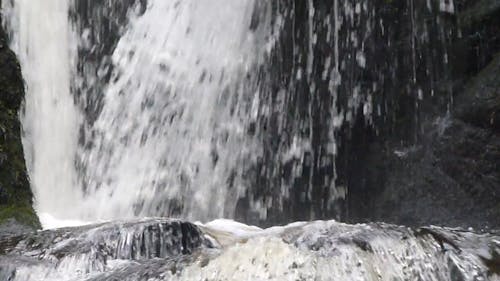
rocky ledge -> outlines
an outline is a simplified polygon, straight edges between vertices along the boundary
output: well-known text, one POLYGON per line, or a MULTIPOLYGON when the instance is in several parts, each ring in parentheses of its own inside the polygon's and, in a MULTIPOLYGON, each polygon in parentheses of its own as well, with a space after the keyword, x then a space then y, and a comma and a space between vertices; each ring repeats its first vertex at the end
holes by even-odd
POLYGON ((441 281, 484 280, 500 280, 500 235, 493 233, 480 233, 455 229, 428 227, 416 229, 385 224, 366 224, 350 225, 329 221, 320 221, 305 223, 295 223, 287 226, 261 229, 228 221, 198 225, 182 221, 167 219, 150 219, 138 221, 115 222, 71 228, 41 231, 37 233, 0 238, 0 280, 149 280, 330 280, 334 277, 339 280, 437 280, 441 281))

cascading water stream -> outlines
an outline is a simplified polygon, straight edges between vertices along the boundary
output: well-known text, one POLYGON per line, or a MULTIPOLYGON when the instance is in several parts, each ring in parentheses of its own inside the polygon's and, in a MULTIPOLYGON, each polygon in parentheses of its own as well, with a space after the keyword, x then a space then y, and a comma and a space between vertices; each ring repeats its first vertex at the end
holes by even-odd
POLYGON ((78 174, 74 167, 77 148, 79 125, 82 117, 75 104, 71 91, 76 50, 76 36, 72 31, 68 16, 70 2, 65 0, 35 1, 22 0, 13 2, 3 1, 2 11, 12 36, 11 47, 18 54, 27 88, 24 108, 21 114, 24 135, 23 140, 25 155, 35 199, 35 205, 39 215, 48 214, 54 215, 65 214, 66 218, 78 218, 77 212, 74 206, 82 197, 82 193, 78 187, 78 174))
POLYGON ((50 216, 66 220, 94 221, 149 216, 165 216, 204 220, 225 217, 262 225, 301 220, 346 218, 344 204, 356 204, 356 198, 365 198, 366 181, 354 175, 359 158, 356 144, 369 150, 368 138, 388 131, 404 118, 409 124, 400 130, 404 138, 413 139, 419 130, 421 104, 451 96, 450 79, 447 44, 457 33, 445 20, 455 11, 453 1, 402 2, 392 5, 365 1, 298 2, 285 0, 269 3, 253 0, 237 1, 138 1, 131 0, 89 3, 82 0, 52 1, 45 5, 16 0, 3 2, 4 23, 11 34, 12 47, 19 55, 27 86, 26 102, 23 119, 25 149, 38 211, 47 227, 50 216), (408 100, 403 106, 400 100, 402 88, 408 100), (411 17, 400 17, 399 9, 406 11, 411 17), (354 133, 360 129, 367 132, 358 138, 354 133))
POLYGON ((95 213, 81 214, 86 219, 162 215, 174 215, 203 220, 232 215, 238 197, 245 191, 240 179, 246 162, 252 158, 252 140, 247 138, 245 133, 252 102, 257 89, 253 73, 263 59, 264 51, 260 46, 265 45, 262 33, 268 30, 250 30, 254 1, 229 1, 219 0, 210 2, 188 1, 152 1, 143 15, 130 19, 129 27, 118 43, 112 57, 113 71, 109 85, 105 88, 102 111, 91 128, 86 128, 87 133, 92 135, 91 144, 80 152, 85 171, 86 199, 95 213), (235 189, 230 191, 226 187, 231 178, 235 189))
POLYGON ((94 97, 75 97, 86 75, 76 71, 77 47, 90 44, 88 30, 78 35, 69 15, 74 6, 71 1, 61 0, 42 5, 22 1, 4 2, 3 8, 12 37, 12 47, 18 53, 27 84, 26 104, 23 116, 24 139, 37 209, 45 226, 50 227, 54 217, 60 220, 96 221, 141 216, 179 216, 204 220, 232 216, 237 200, 246 191, 240 177, 256 152, 255 143, 245 135, 251 112, 257 110, 255 102, 258 88, 254 74, 263 61, 270 44, 269 9, 250 0, 236 2, 221 0, 208 2, 188 1, 150 1, 142 15, 132 6, 128 12, 129 22, 111 57, 98 62, 97 79, 101 79, 112 68, 110 80, 98 94, 103 106, 93 123, 85 122, 81 104, 94 97), (262 9, 259 24, 251 29, 254 9, 262 9), (109 58, 111 65, 103 64, 109 58))
MULTIPOLYGON (((408 1, 408 19, 395 28, 391 18, 402 6, 385 6, 375 1, 328 1, 188 0, 118 0, 114 1, 58 0, 3 0, 2 11, 13 49, 19 58, 26 83, 26 99, 22 115, 24 144, 37 210, 45 228, 114 220, 106 223, 12 235, 0 235, 0 280, 419 280, 499 280, 500 246, 498 233, 435 227, 413 228, 376 223, 351 225, 330 221, 311 221, 340 215, 338 200, 344 200, 356 180, 346 169, 350 150, 345 148, 356 136, 356 126, 367 126, 376 131, 376 119, 388 119, 399 96, 389 94, 406 87, 415 116, 425 93, 434 96, 435 84, 447 78, 448 65, 446 41, 455 35, 447 30, 440 13, 455 14, 454 1, 408 1), (243 208, 246 222, 280 223, 297 219, 312 220, 264 229, 219 219, 205 224, 175 220, 170 217, 204 221, 221 217, 235 218, 243 208), (395 42, 404 46, 401 52, 390 53, 395 42), (374 56, 384 54, 382 63, 374 56)), ((406 157, 412 149, 394 152, 397 157, 406 157)))

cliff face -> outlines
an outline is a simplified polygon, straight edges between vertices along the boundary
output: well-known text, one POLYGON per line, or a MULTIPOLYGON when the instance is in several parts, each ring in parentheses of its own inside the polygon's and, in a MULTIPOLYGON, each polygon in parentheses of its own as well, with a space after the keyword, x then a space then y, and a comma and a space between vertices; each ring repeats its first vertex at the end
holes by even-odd
POLYGON ((378 221, 412 225, 433 224, 455 226, 498 227, 500 223, 500 176, 499 95, 500 59, 493 59, 500 50, 500 12, 498 0, 430 1, 397 1, 375 0, 357 8, 348 6, 356 1, 340 1, 344 6, 335 7, 334 1, 286 2, 275 9, 291 11, 284 19, 284 26, 277 49, 271 60, 270 76, 265 84, 270 85, 266 99, 274 103, 269 108, 281 108, 268 116, 261 116, 254 132, 263 139, 265 155, 261 165, 257 166, 249 198, 273 203, 268 212, 267 222, 258 221, 248 210, 251 203, 242 202, 238 219, 259 224, 275 224, 283 221, 335 218, 351 222, 378 221), (299 157, 281 164, 280 151, 288 151, 297 139, 312 146, 299 157), (346 196, 331 204, 332 185, 346 191, 346 196), (288 188, 290 196, 283 198, 281 189, 288 188), (336 116, 343 118, 342 126, 337 127, 336 116), (337 144, 337 152, 330 149, 332 141, 337 144), (308 73, 299 79, 296 73, 308 73), (311 30, 317 35, 311 38, 311 30))
POLYGON ((20 67, 15 55, 8 47, 5 33, 0 25, 0 225, 7 222, 9 220, 14 219, 19 223, 26 225, 30 227, 39 228, 40 224, 36 215, 32 207, 32 193, 30 189, 24 157, 21 139, 21 131, 19 117, 18 113, 24 96, 24 87, 20 67))
POLYGON ((380 136, 370 143, 365 145, 366 151, 359 162, 364 172, 359 174, 359 180, 351 186, 349 198, 349 221, 381 220, 394 223, 415 225, 424 224, 437 224, 455 226, 496 227, 500 225, 500 133, 499 129, 500 119, 500 45, 500 2, 487 0, 481 1, 458 1, 459 14, 455 15, 456 29, 461 31, 461 35, 453 40, 451 47, 454 83, 453 100, 448 104, 449 112, 434 113, 428 109, 436 106, 431 106, 421 112, 422 120, 418 134, 418 141, 402 145, 404 138, 399 134, 380 136))

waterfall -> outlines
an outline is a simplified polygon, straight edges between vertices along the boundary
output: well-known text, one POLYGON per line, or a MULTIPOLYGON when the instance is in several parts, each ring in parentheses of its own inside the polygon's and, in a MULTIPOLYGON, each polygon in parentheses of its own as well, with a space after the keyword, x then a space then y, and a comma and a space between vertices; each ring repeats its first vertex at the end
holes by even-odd
POLYGON ((79 127, 82 116, 75 104, 71 89, 75 70, 76 36, 71 27, 68 16, 69 0, 36 1, 22 0, 20 1, 3 1, 2 8, 8 29, 11 34, 11 46, 18 56, 26 85, 26 95, 24 107, 20 115, 23 128, 23 145, 32 188, 35 198, 35 208, 39 214, 65 215, 69 218, 77 218, 75 203, 81 200, 82 193, 78 187, 78 172, 75 167, 79 127))
POLYGON ((71 15, 76 13, 77 3, 66 0, 35 4, 21 1, 5 1, 3 7, 6 17, 6 24, 12 36, 12 46, 21 62, 27 90, 26 103, 22 116, 25 149, 38 212, 45 227, 54 219, 94 221, 149 216, 177 216, 204 220, 222 217, 232 217, 237 201, 245 192, 242 174, 259 152, 253 140, 246 136, 251 115, 257 111, 259 89, 256 75, 272 45, 269 17, 270 9, 251 0, 240 1, 220 0, 207 2, 189 1, 150 1, 141 14, 140 3, 133 3, 125 12, 128 21, 112 53, 92 62, 89 56, 82 56, 82 48, 99 49, 100 45, 91 43, 91 30, 80 30, 71 15), (100 100, 98 113, 90 123, 86 109, 90 101, 100 100), (96 84, 99 80, 106 81, 100 91, 91 92, 84 86, 91 79, 96 84), (79 59, 85 67, 94 63, 94 72, 79 71, 79 59), (260 12, 258 25, 253 17, 260 12))
MULTIPOLYGON (((458 220, 481 192, 495 201, 494 189, 482 190, 466 186, 459 194, 445 188, 459 182, 450 180, 438 157, 454 149, 429 155, 415 144, 424 129, 423 121, 437 128, 439 138, 429 137, 428 143, 441 149, 454 135, 445 135, 452 123, 448 114, 457 82, 449 58, 458 58, 449 48, 461 34, 454 17, 462 3, 451 0, 406 1, 336 0, 327 1, 195 0, 3 0, 1 10, 12 48, 18 55, 26 85, 26 99, 21 113, 23 142, 36 209, 45 230, 21 233, 15 219, 0 227, 0 280, 377 280, 500 280, 500 235, 498 231, 439 227, 410 227, 376 223, 350 225, 332 220, 391 218, 399 206, 404 224, 417 212, 458 220), (378 178, 380 171, 397 173, 396 178, 378 178), (390 189, 409 181, 412 188, 390 189), (442 208, 456 203, 461 210, 442 208), (446 113, 447 118, 436 118, 435 112, 446 113), (441 179, 451 184, 439 185, 441 179)), ((446 158, 464 170, 468 161, 491 170, 486 159, 493 154, 481 154, 481 158, 446 158)), ((479 138, 481 145, 489 146, 482 127, 480 134, 467 127, 465 140, 452 145, 467 146, 470 138, 479 138)), ((470 218, 496 216, 488 210, 470 218)))
POLYGON ((362 212, 367 181, 355 174, 363 159, 362 150, 370 150, 368 139, 392 134, 394 124, 398 124, 403 142, 412 144, 421 130, 420 111, 436 103, 448 109, 452 94, 448 44, 458 34, 448 22, 448 13, 454 13, 453 1, 380 3, 365 1, 297 2, 285 0, 273 3, 250 0, 240 1, 220 0, 207 2, 191 1, 129 0, 91 3, 83 0, 51 1, 44 5, 15 0, 3 2, 5 24, 11 36, 11 44, 21 62, 27 88, 26 104, 22 115, 25 149, 38 213, 49 219, 89 221, 155 216, 179 217, 204 221, 224 217, 263 225, 301 220, 347 218, 345 204, 360 204, 356 211, 362 212))
POLYGON ((263 33, 267 30, 250 30, 254 1, 229 1, 221 0, 204 2, 194 1, 151 1, 143 15, 131 18, 128 29, 121 37, 111 58, 113 69, 109 83, 104 91, 103 107, 95 122, 85 132, 93 136, 90 145, 81 151, 82 164, 85 168, 86 196, 93 213, 81 214, 86 218, 114 218, 140 216, 170 216, 174 215, 203 220, 232 215, 238 197, 245 191, 240 175, 244 170, 245 162, 251 160, 254 150, 252 140, 246 137, 247 120, 257 89, 254 74, 265 53, 263 33), (229 179, 233 181, 234 190, 226 189, 229 179))

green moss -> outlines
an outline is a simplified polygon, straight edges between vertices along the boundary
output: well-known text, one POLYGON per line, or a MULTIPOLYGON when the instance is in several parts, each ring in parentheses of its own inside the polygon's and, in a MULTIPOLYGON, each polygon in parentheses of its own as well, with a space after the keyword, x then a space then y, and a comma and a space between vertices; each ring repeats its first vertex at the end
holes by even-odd
POLYGON ((31 206, 32 200, 32 194, 29 185, 20 135, 20 130, 17 112, 4 106, 0 100, 0 225, 7 219, 13 218, 20 223, 36 228, 40 228, 40 224, 35 212, 31 206))
POLYGON ((40 229, 41 227, 39 220, 31 205, 0 205, 0 225, 7 220, 12 218, 21 223, 31 227, 35 229, 40 229))

